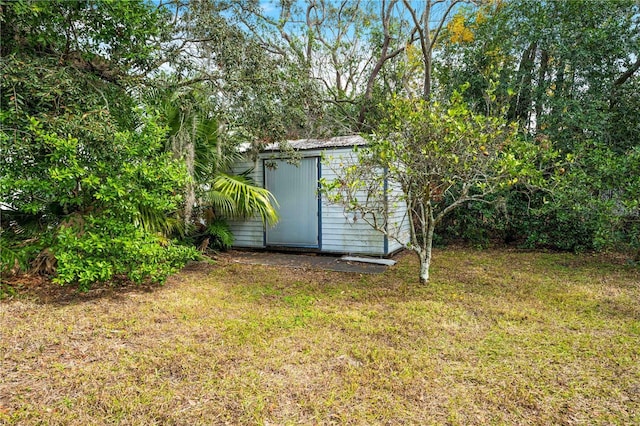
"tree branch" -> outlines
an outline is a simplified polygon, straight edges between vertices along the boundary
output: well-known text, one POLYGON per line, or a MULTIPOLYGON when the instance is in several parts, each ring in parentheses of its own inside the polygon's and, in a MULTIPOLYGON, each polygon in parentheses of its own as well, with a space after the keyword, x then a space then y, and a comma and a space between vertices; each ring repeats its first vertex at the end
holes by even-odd
POLYGON ((451 11, 454 6, 460 2, 460 0, 455 0, 451 2, 451 3, 444 14, 443 15, 435 32, 431 41, 430 49, 432 52, 433 48, 433 47, 436 43, 438 39, 440 33, 443 27, 445 22, 448 15, 451 11))
POLYGON ((628 79, 632 77, 634 73, 640 69, 640 58, 638 58, 638 59, 634 64, 630 66, 630 68, 614 81, 613 85, 615 86, 619 86, 625 83, 628 79))

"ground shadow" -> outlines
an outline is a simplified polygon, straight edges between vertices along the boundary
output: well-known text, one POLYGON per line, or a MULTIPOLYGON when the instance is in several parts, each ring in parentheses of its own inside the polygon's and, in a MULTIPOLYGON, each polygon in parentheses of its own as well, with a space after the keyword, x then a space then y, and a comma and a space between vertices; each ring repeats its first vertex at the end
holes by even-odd
POLYGON ((58 285, 53 283, 49 277, 36 275, 26 274, 3 279, 5 297, 0 303, 9 303, 14 299, 27 299, 39 304, 66 305, 90 302, 104 299, 113 300, 124 300, 130 294, 153 293, 169 285, 181 282, 181 273, 190 273, 207 272, 216 266, 211 262, 191 262, 184 267, 181 272, 169 278, 166 283, 143 282, 138 284, 128 280, 115 280, 107 282, 95 283, 87 290, 83 291, 72 285, 58 285))
POLYGON ((234 250, 227 253, 228 258, 231 262, 269 266, 281 266, 291 268, 299 268, 323 270, 327 270, 341 272, 349 272, 361 274, 379 274, 387 271, 387 266, 383 265, 349 261, 342 260, 340 256, 323 254, 309 253, 288 253, 268 251, 248 251, 234 250))

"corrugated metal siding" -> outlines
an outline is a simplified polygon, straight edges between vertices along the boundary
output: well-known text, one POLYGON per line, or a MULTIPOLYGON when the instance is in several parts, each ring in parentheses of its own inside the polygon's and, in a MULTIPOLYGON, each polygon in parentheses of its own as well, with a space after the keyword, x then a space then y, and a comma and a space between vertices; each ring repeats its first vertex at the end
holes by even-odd
POLYGON ((265 186, 272 193, 279 203, 278 211, 281 221, 266 231, 266 239, 267 245, 298 247, 319 248, 319 223, 317 189, 318 185, 318 157, 307 157, 301 159, 296 165, 290 164, 283 160, 273 160, 275 167, 265 167, 265 186))
POLYGON ((392 182, 388 182, 388 204, 389 212, 388 229, 391 234, 397 236, 397 240, 389 237, 388 249, 390 254, 402 248, 410 239, 410 226, 406 202, 404 201, 402 191, 399 184, 392 182))
MULTIPOLYGON (((237 220, 229 221, 229 226, 234 235, 234 247, 243 248, 261 248, 265 247, 264 240, 264 226, 260 218, 255 217, 242 220, 237 220)), ((258 186, 264 187, 262 160, 255 162, 246 160, 235 164, 232 171, 237 174, 242 173, 254 167, 254 169, 250 176, 258 186)))

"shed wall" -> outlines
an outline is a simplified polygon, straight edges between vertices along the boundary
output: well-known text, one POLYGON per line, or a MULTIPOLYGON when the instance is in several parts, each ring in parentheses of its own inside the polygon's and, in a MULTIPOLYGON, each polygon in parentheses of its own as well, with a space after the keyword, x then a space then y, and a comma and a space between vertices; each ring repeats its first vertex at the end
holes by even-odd
POLYGON ((403 248, 405 243, 410 240, 410 226, 407 208, 400 185, 394 182, 388 182, 387 198, 389 213, 387 228, 390 234, 398 238, 388 238, 388 248, 390 254, 403 248))
MULTIPOLYGON (((264 233, 264 227, 260 218, 256 217, 241 220, 237 220, 229 221, 229 226, 235 238, 234 247, 243 248, 265 248, 264 233)), ((237 174, 242 173, 252 168, 253 170, 250 176, 259 187, 264 187, 264 174, 262 161, 259 160, 255 162, 247 160, 235 164, 232 171, 237 174)))
MULTIPOLYGON (((362 254, 378 256, 386 255, 385 250, 384 235, 370 227, 363 219, 351 212, 346 212, 342 206, 329 203, 326 199, 322 199, 322 250, 328 252, 362 254)), ((325 156, 322 166, 322 177, 331 183, 336 177, 336 171, 353 164, 358 160, 352 149, 335 149, 325 151, 325 156)))
MULTIPOLYGON (((383 234, 373 229, 363 220, 353 213, 347 212, 340 206, 329 203, 324 197, 321 201, 320 219, 321 223, 320 248, 321 252, 360 254, 376 256, 383 256, 400 249, 402 245, 390 238, 385 248, 385 238, 383 234)), ((325 157, 321 162, 320 177, 330 181, 336 178, 336 171, 355 162, 357 157, 352 148, 337 148, 300 151, 299 154, 305 157, 325 157)), ((234 246, 240 248, 264 248, 265 244, 263 224, 259 218, 251 218, 244 220, 229 221, 229 225, 235 237, 234 246)), ((264 187, 264 159, 279 158, 278 153, 261 153, 255 163, 247 160, 236 164, 233 169, 234 173, 243 172, 253 167, 253 172, 251 176, 259 186, 264 187)), ((394 225, 404 229, 408 237, 408 222, 405 216, 407 207, 401 202, 394 204, 397 208, 390 217, 394 225)), ((388 191, 399 191, 398 186, 389 185, 388 191)))

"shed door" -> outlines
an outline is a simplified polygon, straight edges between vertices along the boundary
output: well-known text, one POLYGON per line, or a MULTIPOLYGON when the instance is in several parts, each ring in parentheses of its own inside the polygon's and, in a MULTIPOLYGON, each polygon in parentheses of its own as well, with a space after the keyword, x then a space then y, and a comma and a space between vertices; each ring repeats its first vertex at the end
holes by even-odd
POLYGON ((273 228, 267 228, 266 235, 266 245, 272 245, 299 247, 319 247, 318 230, 318 197, 317 193, 318 177, 318 158, 303 158, 297 167, 282 160, 271 160, 265 161, 265 186, 275 197, 279 205, 278 213, 280 218, 278 223, 273 228), (270 167, 274 163, 276 167, 270 167))

